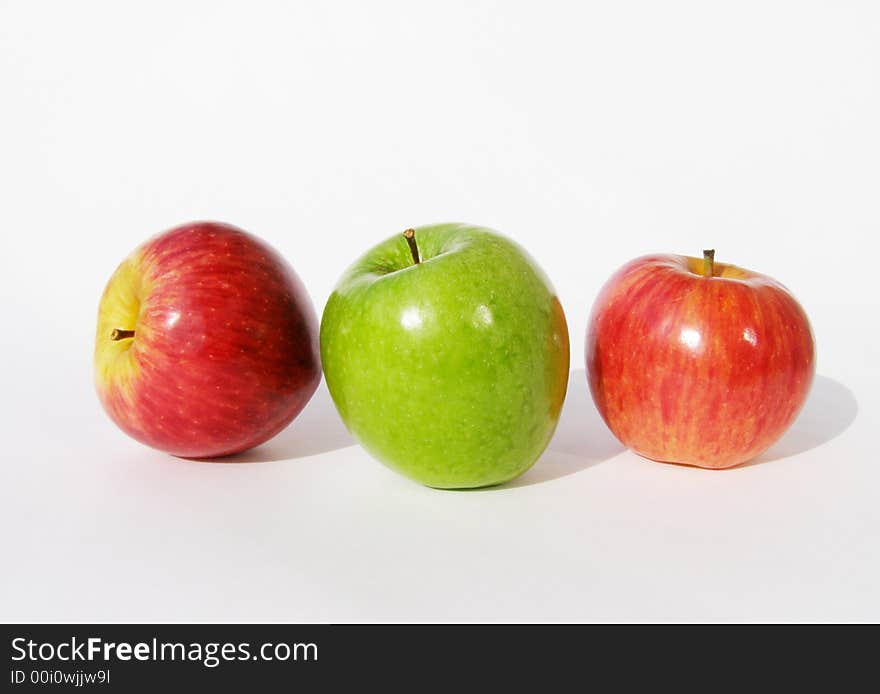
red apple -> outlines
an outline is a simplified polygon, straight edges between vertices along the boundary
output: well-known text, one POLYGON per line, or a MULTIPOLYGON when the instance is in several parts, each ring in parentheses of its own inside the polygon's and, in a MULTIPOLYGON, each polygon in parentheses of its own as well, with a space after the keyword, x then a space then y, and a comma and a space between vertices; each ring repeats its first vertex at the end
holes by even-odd
POLYGON ((286 261, 264 242, 232 226, 211 221, 182 225, 148 240, 123 261, 109 281, 100 302, 94 359, 97 391, 105 410, 119 427, 142 443, 181 457, 215 457, 239 452, 262 443, 286 427, 308 402, 318 385, 321 376, 315 313, 304 287, 286 261))
POLYGON ((586 361, 589 384, 597 409, 617 439, 639 454, 653 460, 712 468, 729 468, 755 457, 776 441, 791 425, 805 401, 814 375, 814 341, 806 313, 785 287, 769 277, 731 265, 714 263, 712 251, 706 251, 704 259, 671 255, 651 255, 632 260, 609 279, 594 304, 587 331, 586 361))

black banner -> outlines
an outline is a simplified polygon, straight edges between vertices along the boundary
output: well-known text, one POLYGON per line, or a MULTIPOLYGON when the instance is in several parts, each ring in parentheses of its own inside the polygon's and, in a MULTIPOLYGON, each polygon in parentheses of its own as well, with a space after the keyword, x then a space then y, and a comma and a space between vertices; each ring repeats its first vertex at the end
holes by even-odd
POLYGON ((555 692, 565 680, 593 686, 599 679, 616 682, 615 687, 705 685, 778 686, 788 688, 800 679, 814 686, 825 680, 839 691, 842 683, 871 670, 879 647, 877 626, 780 626, 472 625, 201 625, 3 625, 2 631, 7 662, 3 691, 68 690, 127 692, 241 687, 243 691, 264 691, 271 686, 329 686, 358 680, 370 688, 393 683, 409 684, 413 688, 444 683, 451 685, 521 683, 527 678, 548 685, 543 689, 555 692))

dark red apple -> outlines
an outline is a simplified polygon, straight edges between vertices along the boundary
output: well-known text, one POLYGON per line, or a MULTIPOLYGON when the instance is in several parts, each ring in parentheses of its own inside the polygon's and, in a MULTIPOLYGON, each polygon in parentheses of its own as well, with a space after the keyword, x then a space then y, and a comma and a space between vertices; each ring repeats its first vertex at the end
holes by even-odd
POLYGON ((703 259, 671 255, 644 256, 628 263, 607 281, 594 305, 586 338, 586 364, 590 389, 601 416, 618 439, 640 455, 658 461, 712 468, 728 468, 752 459, 778 440, 792 423, 806 400, 814 374, 814 340, 805 312, 785 286, 766 276, 731 265, 714 263, 714 252, 707 251, 703 259))
POLYGON ((311 398, 321 378, 316 317, 307 292, 287 262, 263 241, 233 226, 215 222, 200 222, 178 226, 147 241, 122 262, 106 286, 99 308, 94 361, 97 392, 106 412, 125 432, 144 444, 183 457, 215 457, 243 451, 267 440, 287 426, 311 398))

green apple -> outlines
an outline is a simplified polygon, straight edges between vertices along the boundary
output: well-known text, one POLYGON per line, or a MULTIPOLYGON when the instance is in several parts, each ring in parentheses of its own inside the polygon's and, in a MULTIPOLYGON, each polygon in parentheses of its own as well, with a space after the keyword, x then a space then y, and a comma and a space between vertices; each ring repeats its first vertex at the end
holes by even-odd
POLYGON ((347 427, 370 453, 391 468, 426 485, 439 488, 473 488, 503 483, 526 471, 539 457, 552 437, 566 393, 569 367, 569 340, 564 312, 545 274, 521 247, 489 229, 461 224, 442 224, 407 230, 380 243, 354 263, 341 278, 324 309, 320 333, 322 362, 330 393, 347 427))

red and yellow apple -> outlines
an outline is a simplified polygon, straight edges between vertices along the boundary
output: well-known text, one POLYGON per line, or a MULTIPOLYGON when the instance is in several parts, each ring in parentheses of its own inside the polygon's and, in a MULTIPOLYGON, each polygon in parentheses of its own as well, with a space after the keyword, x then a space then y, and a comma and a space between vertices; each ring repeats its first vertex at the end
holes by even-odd
POLYGON ((120 428, 142 443, 180 457, 216 457, 243 451, 267 440, 287 426, 313 396, 321 377, 316 317, 307 292, 288 263, 263 241, 233 226, 214 222, 197 222, 176 227, 145 242, 122 262, 107 284, 100 302, 94 356, 95 386, 104 409, 120 428))
POLYGON ((586 362, 589 385, 598 410, 615 436, 627 447, 652 460, 711 468, 728 468, 754 458, 779 439, 795 419, 807 397, 814 375, 814 341, 807 315, 789 291, 772 278, 731 265, 714 263, 714 252, 706 251, 703 258, 669 255, 650 255, 630 261, 607 281, 594 305, 587 329, 586 362))

